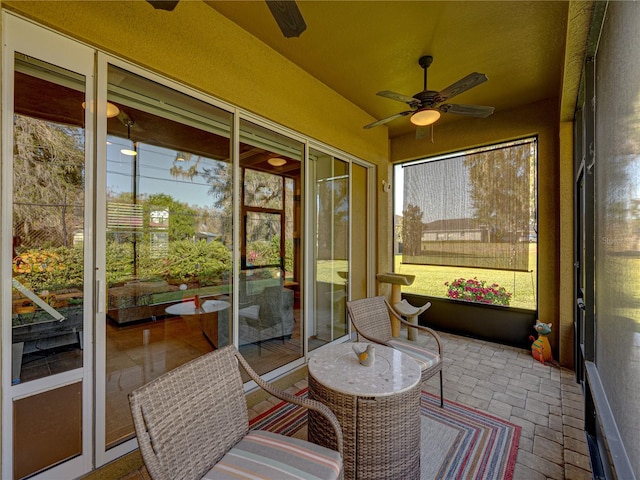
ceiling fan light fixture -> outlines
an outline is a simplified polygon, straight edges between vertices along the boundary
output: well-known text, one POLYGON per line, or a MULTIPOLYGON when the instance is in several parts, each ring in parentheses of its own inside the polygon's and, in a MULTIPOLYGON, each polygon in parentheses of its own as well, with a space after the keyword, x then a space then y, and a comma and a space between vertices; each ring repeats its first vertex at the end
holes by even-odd
POLYGON ((422 109, 417 111, 412 115, 410 120, 414 124, 418 126, 427 126, 432 124, 436 122, 440 118, 441 114, 438 110, 430 109, 422 109))
POLYGON ((268 161, 266 162, 275 167, 280 167, 286 164, 288 162, 283 158, 277 157, 273 157, 266 160, 268 161))

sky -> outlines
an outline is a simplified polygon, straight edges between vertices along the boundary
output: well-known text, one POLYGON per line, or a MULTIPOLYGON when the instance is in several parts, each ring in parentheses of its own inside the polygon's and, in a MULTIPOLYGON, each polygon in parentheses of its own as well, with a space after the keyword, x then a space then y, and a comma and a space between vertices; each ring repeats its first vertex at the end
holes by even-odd
MULTIPOLYGON (((170 169, 173 165, 177 154, 176 151, 161 147, 144 144, 139 147, 137 159, 139 168, 140 176, 138 188, 138 194, 152 195, 158 193, 168 194, 176 200, 195 206, 213 206, 213 197, 208 194, 209 187, 200 176, 195 176, 193 180, 176 178, 170 175, 170 169)), ((107 189, 115 193, 132 192, 133 157, 121 153, 122 148, 131 148, 131 143, 125 139, 110 137, 107 149, 107 189)), ((185 160, 183 168, 189 168, 189 162, 185 160)))

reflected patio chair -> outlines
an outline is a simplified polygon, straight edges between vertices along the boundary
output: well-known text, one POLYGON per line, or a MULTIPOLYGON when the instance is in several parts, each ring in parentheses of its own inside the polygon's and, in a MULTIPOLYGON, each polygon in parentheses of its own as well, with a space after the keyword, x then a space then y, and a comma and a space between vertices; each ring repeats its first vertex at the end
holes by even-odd
POLYGON ((228 478, 251 478, 287 480, 301 478, 341 479, 343 475, 342 462, 343 441, 341 428, 334 414, 322 403, 283 392, 263 381, 251 368, 234 346, 228 346, 204 355, 155 379, 131 393, 129 399, 140 451, 149 474, 153 480, 186 480, 228 478), (300 439, 263 431, 249 430, 247 405, 240 372, 240 364, 261 388, 271 395, 317 412, 326 417, 335 434, 337 452, 300 439))
POLYGON ((293 291, 285 288, 280 284, 265 287, 257 299, 256 305, 239 309, 239 318, 252 330, 252 343, 256 343, 258 347, 258 354, 261 355, 261 346, 263 341, 274 339, 281 339, 283 344, 290 338, 293 331, 293 291))
POLYGON ((353 325, 359 336, 369 341, 391 347, 409 355, 418 362, 422 370, 421 377, 422 383, 438 373, 440 374, 440 386, 441 408, 443 404, 443 380, 442 367, 443 361, 441 340, 437 332, 427 327, 410 323, 405 320, 394 311, 383 296, 376 296, 347 302, 348 313, 353 325), (399 320, 401 324, 429 335, 435 340, 437 347, 437 352, 429 350, 417 344, 404 342, 393 338, 391 327, 391 319, 390 314, 399 320))

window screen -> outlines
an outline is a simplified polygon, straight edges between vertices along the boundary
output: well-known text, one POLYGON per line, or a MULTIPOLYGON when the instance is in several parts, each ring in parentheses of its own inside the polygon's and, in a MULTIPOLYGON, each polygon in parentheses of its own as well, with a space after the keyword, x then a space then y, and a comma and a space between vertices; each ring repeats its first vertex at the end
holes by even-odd
POLYGON ((536 205, 536 183, 537 145, 536 138, 523 140, 407 164, 403 169, 404 178, 402 248, 402 262, 408 264, 437 265, 523 271, 529 270, 529 243, 537 241, 536 205))

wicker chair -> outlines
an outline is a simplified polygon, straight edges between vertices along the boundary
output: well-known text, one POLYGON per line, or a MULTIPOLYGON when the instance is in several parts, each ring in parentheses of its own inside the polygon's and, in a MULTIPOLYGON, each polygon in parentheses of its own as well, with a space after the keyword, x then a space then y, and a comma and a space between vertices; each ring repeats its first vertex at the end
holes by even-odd
POLYGON ((261 379, 251 368, 234 346, 227 346, 191 361, 155 379, 131 393, 129 399, 140 450, 147 470, 153 480, 181 480, 243 478, 286 479, 304 477, 309 478, 343 479, 342 457, 343 441, 341 428, 334 414, 322 403, 277 390, 261 379), (243 367, 254 381, 271 395, 318 412, 327 418, 335 431, 337 452, 300 439, 263 431, 249 430, 247 405, 238 363, 243 367))
POLYGON ((440 386, 441 408, 443 404, 442 344, 439 335, 430 328, 410 323, 405 320, 394 311, 383 296, 378 296, 346 302, 349 316, 359 336, 369 341, 392 347, 409 355, 420 364, 422 371, 422 383, 439 372, 440 376, 440 386), (392 335, 390 314, 399 320, 401 324, 432 336, 435 340, 437 345, 437 354, 417 344, 395 340, 392 335))

